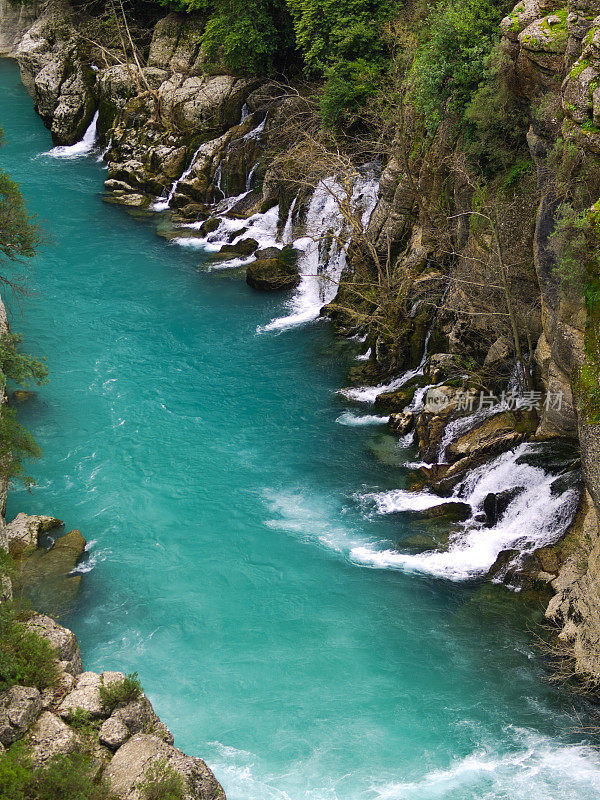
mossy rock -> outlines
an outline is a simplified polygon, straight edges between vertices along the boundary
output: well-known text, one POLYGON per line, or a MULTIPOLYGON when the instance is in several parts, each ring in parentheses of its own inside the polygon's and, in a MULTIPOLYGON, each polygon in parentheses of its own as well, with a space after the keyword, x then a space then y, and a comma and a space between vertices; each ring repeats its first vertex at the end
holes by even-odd
POLYGON ((300 277, 294 266, 290 266, 282 258, 270 258, 266 259, 258 259, 247 266, 246 275, 246 281, 248 285, 255 289, 263 291, 289 290, 294 288, 300 283, 300 277))
POLYGON ((396 390, 379 394, 375 399, 374 406, 377 410, 393 412, 397 412, 401 411, 412 402, 417 387, 419 383, 419 378, 414 378, 396 390))
POLYGON ((219 228, 221 221, 216 217, 210 217, 201 225, 200 230, 201 237, 205 237, 219 228))
POLYGON ((243 239, 234 244, 226 244, 222 246, 219 252, 219 255, 224 256, 236 255, 245 256, 250 256, 258 249, 258 243, 255 239, 247 238, 248 239, 243 239))

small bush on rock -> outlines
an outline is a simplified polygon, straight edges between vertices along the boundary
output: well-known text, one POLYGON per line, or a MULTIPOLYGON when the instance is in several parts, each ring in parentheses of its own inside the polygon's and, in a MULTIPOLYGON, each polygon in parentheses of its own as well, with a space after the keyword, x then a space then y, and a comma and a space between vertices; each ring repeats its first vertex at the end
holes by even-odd
POLYGON ((33 631, 27 629, 17 618, 15 609, 5 604, 0 609, 0 691, 4 691, 14 685, 34 686, 41 690, 55 684, 58 678, 58 669, 55 663, 56 653, 46 640, 33 631))
POLYGON ((183 800, 185 792, 185 788, 183 780, 180 774, 163 759, 156 762, 148 769, 146 776, 139 788, 142 796, 145 800, 183 800))
POLYGON ((73 754, 53 757, 45 766, 33 767, 29 754, 22 743, 16 743, 10 749, 0 756, 0 800, 114 800, 105 782, 95 783, 91 775, 89 758, 81 754, 73 754))
POLYGON ((142 694, 142 688, 137 671, 128 675, 121 681, 112 681, 107 684, 103 682, 100 688, 100 695, 103 705, 111 712, 118 707, 139 699, 142 694))
POLYGON ((78 707, 74 709, 70 709, 68 714, 65 720, 71 727, 76 729, 85 728, 93 725, 94 720, 90 712, 78 707))

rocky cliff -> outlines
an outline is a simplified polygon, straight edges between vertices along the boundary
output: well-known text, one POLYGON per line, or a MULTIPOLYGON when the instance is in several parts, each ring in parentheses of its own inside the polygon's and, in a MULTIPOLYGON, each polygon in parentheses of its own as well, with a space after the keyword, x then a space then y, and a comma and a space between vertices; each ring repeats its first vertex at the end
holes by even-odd
MULTIPOLYGON (((594 252, 600 187, 600 1, 523 0, 502 22, 503 79, 509 88, 521 147, 514 169, 484 179, 473 168, 451 112, 431 136, 410 110, 398 118, 395 140, 365 178, 365 152, 344 196, 342 174, 351 159, 312 150, 332 169, 330 183, 282 174, 273 168, 273 154, 296 143, 281 133, 304 112, 302 88, 232 74, 221 64, 208 64, 198 40, 203 24, 201 16, 155 13, 132 23, 130 57, 125 58, 91 10, 56 0, 19 7, 2 2, 0 47, 19 62, 23 81, 57 144, 73 144, 97 118, 97 132, 107 165, 107 199, 132 207, 162 211, 159 233, 170 238, 197 237, 248 265, 248 283, 256 288, 291 288, 315 270, 335 286, 320 297, 341 331, 366 338, 368 356, 353 372, 347 400, 369 402, 390 415, 390 428, 401 435, 414 435, 426 465, 414 475, 414 489, 426 486, 444 496, 457 492, 465 476, 509 452, 520 465, 519 444, 534 442, 559 471, 548 498, 564 497, 541 540, 526 530, 502 546, 489 576, 496 580, 541 585, 555 593, 546 615, 558 627, 559 647, 576 672, 600 679, 599 563, 600 431, 594 401, 598 378, 596 350, 597 312, 583 284, 591 278, 575 269, 594 252), (464 397, 486 391, 496 399, 496 408, 483 414, 464 404, 464 397), (275 248, 261 249, 255 230, 269 228, 275 248), (586 484, 570 533, 564 535, 574 515, 579 473, 586 484), (425 405, 425 391, 434 386, 439 406, 425 405), (337 224, 327 203, 337 190, 337 224), (376 172, 379 176, 377 196, 368 195, 376 172), (351 245, 341 248, 335 244, 351 231, 351 245), (300 239, 305 249, 280 248, 300 239), (507 405, 509 393, 520 402, 507 405)), ((490 527, 513 508, 514 487, 475 510, 473 524, 490 527)))

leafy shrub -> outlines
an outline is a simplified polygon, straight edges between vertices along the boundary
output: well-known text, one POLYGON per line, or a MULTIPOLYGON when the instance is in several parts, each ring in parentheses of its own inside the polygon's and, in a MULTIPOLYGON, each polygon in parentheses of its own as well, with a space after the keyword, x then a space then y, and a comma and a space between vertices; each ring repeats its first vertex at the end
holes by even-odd
POLYGON ((358 59, 350 62, 341 61, 326 70, 327 81, 320 102, 322 119, 326 126, 334 128, 349 127, 355 111, 363 106, 368 99, 377 93, 381 71, 377 65, 368 62, 364 59, 358 59))
POLYGON ((508 169, 511 174, 507 175, 508 186, 515 185, 523 173, 531 170, 531 161, 526 144, 526 132, 529 123, 514 94, 508 88, 503 74, 507 65, 498 46, 489 56, 486 63, 486 80, 475 89, 464 109, 463 129, 465 151, 469 157, 489 179, 500 171, 508 169))
POLYGON ((142 693, 142 688, 137 671, 126 676, 122 681, 112 681, 107 684, 102 683, 100 687, 100 695, 103 705, 111 712, 118 707, 139 699, 142 693))
POLYGON ((32 766, 30 756, 22 743, 17 743, 0 756, 0 800, 113 800, 106 782, 95 783, 91 776, 89 757, 81 754, 74 754, 53 757, 46 765, 36 768, 32 766))
POLYGON ((0 478, 11 480, 19 480, 29 487, 34 483, 34 479, 25 472, 24 459, 39 458, 43 452, 30 432, 18 422, 15 411, 5 406, 0 406, 0 478))
POLYGON ((140 785, 140 791, 144 800, 183 800, 185 792, 184 782, 181 775, 177 772, 168 764, 166 760, 159 760, 150 766, 146 774, 145 780, 140 785))
POLYGON ((499 22, 512 7, 512 0, 442 0, 429 13, 411 73, 411 93, 416 106, 423 113, 428 130, 433 134, 445 113, 459 112, 460 117, 485 76, 494 46, 500 37, 499 22))
POLYGON ((7 333, 0 337, 0 364, 2 368, 2 374, 0 378, 5 381, 9 380, 21 386, 27 386, 31 384, 41 385, 48 382, 48 370, 44 363, 33 357, 19 352, 17 347, 22 341, 22 337, 12 333, 7 333))
POLYGON ((56 653, 47 641, 35 632, 26 628, 17 618, 14 608, 4 603, 0 608, 0 692, 14 685, 34 686, 41 690, 55 684, 58 678, 58 671, 55 661, 56 653))
POLYGON ((91 726, 93 723, 93 718, 90 712, 77 706, 75 709, 69 709, 68 715, 66 716, 65 720, 69 726, 76 729, 85 728, 91 726))

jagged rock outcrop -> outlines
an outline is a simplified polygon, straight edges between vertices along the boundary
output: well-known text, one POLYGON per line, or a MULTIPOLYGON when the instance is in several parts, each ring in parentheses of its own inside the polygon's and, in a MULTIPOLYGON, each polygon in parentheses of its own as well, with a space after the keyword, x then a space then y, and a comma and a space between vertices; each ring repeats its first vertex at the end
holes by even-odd
POLYGON ((21 513, 16 516, 14 520, 5 527, 5 531, 9 552, 14 556, 22 555, 24 552, 37 548, 39 544, 40 537, 44 534, 52 530, 63 527, 64 523, 60 520, 47 516, 32 516, 21 513))
POLYGON ((155 712, 148 698, 141 691, 136 698, 119 703, 114 707, 107 707, 101 689, 123 683, 125 677, 122 673, 112 672, 96 673, 83 671, 78 642, 73 633, 46 616, 36 615, 27 622, 27 627, 44 637, 55 650, 59 676, 56 684, 40 693, 36 687, 14 686, 0 694, 0 744, 6 747, 21 739, 28 745, 34 765, 43 764, 54 756, 80 752, 89 753, 97 772, 103 775, 117 800, 141 800, 140 785, 148 778, 148 772, 154 764, 167 764, 181 776, 184 783, 186 800, 226 800, 223 790, 211 771, 200 758, 188 756, 174 747, 171 733, 155 712))

